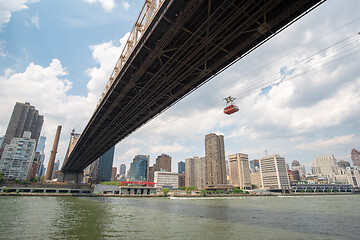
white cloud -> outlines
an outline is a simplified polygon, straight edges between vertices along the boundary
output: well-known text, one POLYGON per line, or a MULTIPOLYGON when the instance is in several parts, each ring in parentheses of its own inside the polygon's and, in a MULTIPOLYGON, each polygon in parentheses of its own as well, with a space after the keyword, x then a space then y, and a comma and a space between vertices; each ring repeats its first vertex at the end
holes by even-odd
POLYGON ((90 81, 88 82, 87 87, 89 91, 88 94, 88 98, 92 99, 92 101, 99 101, 100 97, 103 92, 112 72, 130 33, 126 33, 124 37, 120 39, 120 45, 116 44, 112 41, 106 42, 101 44, 89 46, 92 53, 94 60, 101 66, 92 68, 86 70, 86 74, 90 77, 90 81))
POLYGON ((115 8, 116 4, 115 6, 115 1, 113 0, 82 0, 91 4, 98 3, 100 3, 101 4, 103 9, 107 12, 110 12, 115 8))
POLYGON ((32 17, 31 16, 31 21, 38 30, 40 27, 40 20, 38 16, 37 15, 32 17))
POLYGON ((191 149, 188 146, 182 145, 176 142, 172 143, 174 144, 166 145, 155 145, 151 144, 149 147, 149 152, 156 155, 156 154, 163 153, 173 153, 186 152, 190 152, 191 149))
POLYGON ((312 150, 327 149, 329 150, 337 147, 341 147, 343 145, 350 144, 355 142, 359 142, 359 138, 354 134, 350 134, 352 135, 337 136, 329 139, 320 139, 313 142, 309 142, 300 144, 296 146, 297 149, 302 150, 312 150))
POLYGON ((31 3, 38 2, 38 0, 0 0, 0 7, 1 5, 0 12, 0 32, 2 29, 4 24, 9 22, 11 18, 12 12, 20 11, 24 9, 26 9, 29 7, 25 4, 27 3, 31 3))
POLYGON ((0 41, 0 57, 6 57, 7 55, 6 50, 5 52, 5 48, 6 42, 5 42, 1 40, 0 41))
POLYGON ((127 11, 130 7, 130 5, 128 1, 122 1, 122 5, 125 10, 127 11))

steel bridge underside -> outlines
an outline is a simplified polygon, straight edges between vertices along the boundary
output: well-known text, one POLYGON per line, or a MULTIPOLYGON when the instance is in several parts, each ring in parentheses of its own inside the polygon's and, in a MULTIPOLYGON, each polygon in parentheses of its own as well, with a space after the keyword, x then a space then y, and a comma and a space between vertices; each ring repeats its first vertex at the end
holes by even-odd
POLYGON ((293 22, 323 2, 322 0, 270 0, 266 1, 254 0, 190 0, 186 1, 172 0, 165 0, 142 37, 89 121, 74 149, 62 168, 62 172, 80 172, 118 142, 123 139, 138 128, 206 82, 232 63, 243 57, 293 22))

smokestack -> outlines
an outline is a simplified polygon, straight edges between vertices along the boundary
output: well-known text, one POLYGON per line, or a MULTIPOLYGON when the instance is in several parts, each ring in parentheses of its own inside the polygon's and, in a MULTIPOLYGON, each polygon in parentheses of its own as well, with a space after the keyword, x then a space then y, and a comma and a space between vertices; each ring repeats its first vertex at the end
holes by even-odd
POLYGON ((60 124, 57 128, 56 134, 53 145, 51 152, 51 153, 47 169, 46 170, 45 180, 51 180, 52 175, 54 166, 54 163, 57 151, 59 140, 60 135, 62 126, 60 124))

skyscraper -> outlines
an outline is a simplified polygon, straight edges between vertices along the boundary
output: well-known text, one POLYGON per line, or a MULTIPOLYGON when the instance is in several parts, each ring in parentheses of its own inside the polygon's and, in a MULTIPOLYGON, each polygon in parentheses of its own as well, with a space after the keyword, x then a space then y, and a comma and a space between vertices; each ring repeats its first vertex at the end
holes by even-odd
POLYGON ((37 147, 36 146, 36 151, 34 159, 34 163, 36 162, 38 165, 36 173, 36 177, 40 177, 43 175, 44 167, 45 152, 45 147, 46 137, 44 136, 40 136, 37 147))
POLYGON ((184 161, 180 161, 179 163, 178 161, 178 174, 181 174, 185 172, 185 162, 184 161))
POLYGON ((157 171, 166 171, 171 172, 171 158, 170 156, 165 154, 162 154, 156 158, 156 166, 154 166, 154 172, 157 171))
POLYGON ((31 132, 30 139, 35 139, 35 145, 37 144, 40 134, 44 119, 43 115, 39 115, 38 109, 37 111, 34 106, 31 106, 29 102, 22 103, 16 102, 4 137, 2 145, 0 149, 0 157, 7 143, 8 145, 14 137, 18 137, 16 138, 21 138, 25 131, 31 132))
POLYGON ((130 165, 130 174, 129 178, 132 182, 134 180, 137 181, 144 181, 148 179, 148 169, 150 158, 150 156, 148 155, 136 155, 133 160, 133 161, 130 165))
POLYGON ((121 165, 120 163, 119 173, 120 175, 124 174, 125 176, 126 172, 126 166, 123 162, 121 165))
POLYGON ((111 179, 113 161, 114 153, 115 146, 111 148, 90 165, 90 170, 91 182, 95 183, 99 182, 110 181, 111 179))
POLYGON ((229 166, 230 182, 233 186, 238 187, 241 189, 251 189, 251 182, 249 165, 248 156, 247 154, 237 153, 238 154, 229 155, 229 166))
POLYGON ((20 138, 14 137, 10 142, 10 143, 5 146, 0 162, 0 170, 5 178, 12 179, 18 179, 22 181, 26 181, 30 180, 31 174, 32 165, 34 157, 35 151, 35 139, 30 139, 31 132, 24 132, 24 137, 20 138))
POLYGON ((284 158, 279 156, 280 155, 273 155, 269 156, 266 156, 261 159, 260 160, 260 166, 261 182, 262 188, 267 189, 289 189, 290 187, 287 169, 286 166, 285 160, 284 158))
POLYGON ((356 150, 357 149, 352 149, 351 153, 351 157, 353 164, 353 166, 359 166, 360 168, 360 151, 356 150))
POLYGON ((217 135, 213 133, 205 135, 205 148, 207 172, 207 185, 227 184, 226 169, 225 160, 224 137, 221 135, 217 135))

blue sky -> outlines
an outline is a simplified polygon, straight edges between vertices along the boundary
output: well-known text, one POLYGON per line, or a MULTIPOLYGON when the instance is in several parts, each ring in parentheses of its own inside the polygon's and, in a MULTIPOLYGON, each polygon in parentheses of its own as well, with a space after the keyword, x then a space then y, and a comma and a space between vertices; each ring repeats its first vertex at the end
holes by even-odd
MULTIPOLYGON (((219 75, 117 145, 114 163, 117 168, 123 161, 128 165, 136 154, 150 154, 152 164, 158 155, 165 153, 173 157, 173 169, 177 170, 177 162, 193 156, 204 156, 204 136, 211 132, 225 135, 226 155, 240 152, 249 154, 249 159, 260 158, 267 152, 284 156, 289 164, 296 159, 306 166, 308 173, 314 158, 321 155, 334 154, 337 159, 350 161, 351 148, 360 148, 359 128, 360 120, 360 93, 359 89, 360 73, 359 42, 360 2, 355 0, 339 1, 329 0, 219 75), (226 106, 223 98, 230 95, 235 97, 241 111, 230 116, 224 115, 221 109, 226 106)), ((57 158, 62 162, 65 154, 71 129, 81 132, 93 112, 113 68, 119 56, 127 34, 132 28, 144 2, 140 0, 127 1, 123 0, 2 0, 0 6, 0 135, 4 135, 15 101, 30 102, 45 116, 43 131, 47 137, 46 148, 46 161, 49 156, 57 124, 63 127, 57 158)))

